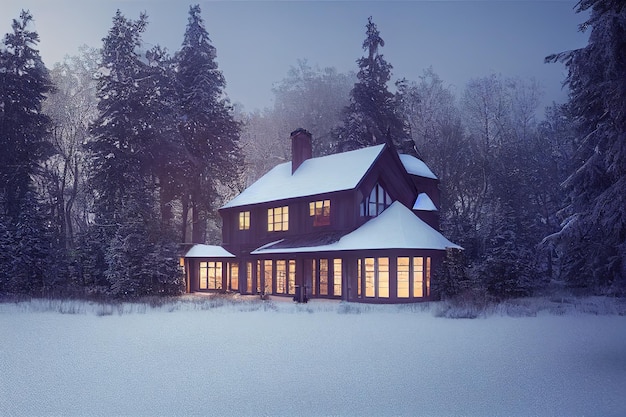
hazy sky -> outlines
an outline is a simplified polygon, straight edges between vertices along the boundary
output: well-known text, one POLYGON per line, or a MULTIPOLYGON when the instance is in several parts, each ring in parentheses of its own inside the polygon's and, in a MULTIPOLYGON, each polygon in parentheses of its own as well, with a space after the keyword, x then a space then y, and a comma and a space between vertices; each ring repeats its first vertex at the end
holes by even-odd
POLYGON ((585 46, 588 36, 577 31, 585 17, 574 12, 575 1, 508 1, 504 0, 474 1, 219 1, 185 2, 177 0, 2 0, 0 6, 0 34, 8 33, 13 18, 18 18, 21 9, 29 9, 35 18, 34 28, 40 35, 39 49, 45 64, 50 68, 66 55, 75 55, 82 44, 99 48, 112 24, 112 18, 118 8, 128 18, 136 19, 143 10, 149 14, 149 26, 142 39, 148 46, 160 44, 173 53, 180 47, 187 22, 189 5, 200 3, 208 32, 217 51, 219 66, 227 81, 226 92, 232 101, 243 104, 246 111, 273 105, 272 85, 285 77, 290 66, 305 58, 313 65, 336 67, 339 72, 357 71, 356 60, 363 55, 362 45, 368 16, 372 16, 385 42, 382 53, 393 66, 392 81, 403 77, 416 81, 425 69, 432 66, 435 72, 460 95, 469 79, 496 73, 505 76, 534 77, 542 83, 546 93, 544 103, 566 99, 561 87, 566 71, 562 64, 543 64, 545 55, 585 46))

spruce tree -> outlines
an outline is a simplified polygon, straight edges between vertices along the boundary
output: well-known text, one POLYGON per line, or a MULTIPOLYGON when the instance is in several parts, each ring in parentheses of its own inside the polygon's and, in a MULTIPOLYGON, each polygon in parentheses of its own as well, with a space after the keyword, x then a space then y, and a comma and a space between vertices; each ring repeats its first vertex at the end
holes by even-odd
MULTIPOLYGON (((159 62, 160 48, 153 49, 148 55, 147 64, 137 51, 142 46, 141 35, 147 24, 147 16, 143 13, 137 21, 128 20, 118 11, 113 20, 113 25, 104 41, 98 89, 98 108, 100 115, 91 127, 92 139, 88 145, 92 162, 90 181, 95 201, 95 227, 102 230, 91 234, 103 236, 104 244, 92 257, 105 260, 107 268, 104 274, 109 283, 112 296, 133 297, 154 293, 155 289, 151 275, 140 271, 165 271, 172 282, 181 282, 176 258, 173 253, 155 255, 155 245, 161 248, 164 242, 171 242, 172 238, 159 216, 159 185, 157 179, 161 177, 164 160, 166 130, 163 121, 168 119, 167 114, 175 111, 169 85, 162 85, 163 79, 151 63, 159 62)), ((181 286, 174 285, 175 291, 179 293, 181 286)), ((94 282, 102 281, 100 277, 93 277, 94 282)), ((85 248, 98 249, 91 244, 85 248)))
POLYGON ((217 189, 221 185, 229 186, 239 179, 242 167, 242 156, 239 145, 240 125, 234 119, 231 106, 224 92, 225 80, 216 62, 216 49, 212 44, 202 18, 199 5, 190 6, 188 22, 182 46, 176 57, 178 65, 178 83, 181 115, 179 127, 182 134, 188 162, 184 171, 182 199, 183 207, 183 223, 182 238, 186 238, 187 212, 192 211, 192 242, 206 242, 206 230, 208 217, 214 216, 218 197, 217 189))
POLYGON ((5 211, 15 220, 19 214, 19 207, 32 187, 32 178, 38 171, 39 163, 51 154, 52 149, 47 139, 50 127, 50 120, 42 111, 42 103, 45 97, 53 88, 48 72, 35 48, 39 40, 38 34, 27 29, 33 18, 29 12, 23 10, 19 20, 13 20, 12 28, 13 32, 6 35, 3 42, 4 47, 0 49, 0 150, 0 186, 5 195, 5 211))
POLYGON ((52 148, 48 140, 50 129, 50 120, 42 111, 42 103, 45 97, 53 88, 48 71, 42 61, 36 47, 39 40, 38 34, 28 29, 33 19, 29 12, 23 10, 18 21, 13 19, 12 32, 5 36, 0 51, 0 150, 0 224, 0 248, 4 253, 1 263, 2 274, 7 274, 0 285, 0 292, 39 293, 49 291, 57 277, 52 276, 56 270, 51 261, 54 240, 46 226, 46 219, 35 192, 34 178, 40 173, 40 163, 52 154, 52 148))
POLYGON ((117 211, 129 190, 146 188, 143 181, 141 160, 144 150, 142 132, 137 117, 143 98, 137 85, 144 76, 144 66, 136 49, 141 45, 141 34, 145 29, 148 17, 143 13, 137 21, 127 20, 118 9, 113 21, 113 25, 104 41, 97 91, 99 116, 90 128, 92 138, 87 146, 90 153, 90 186, 95 192, 95 203, 96 223, 106 227, 115 227, 117 211))
POLYGON ((570 284, 589 288, 593 290, 626 294, 626 113, 624 105, 626 97, 626 5, 622 0, 583 0, 578 3, 577 12, 590 11, 590 17, 581 27, 582 31, 591 28, 588 45, 583 48, 546 57, 548 62, 563 61, 569 70, 566 82, 570 86, 569 110, 576 121, 577 147, 574 157, 574 170, 564 184, 568 197, 568 203, 565 209, 566 217, 559 232, 551 237, 562 257, 563 275, 570 284))
POLYGON ((365 147, 388 142, 393 143, 401 152, 417 156, 417 152, 410 134, 408 123, 402 115, 396 96, 389 91, 387 85, 391 76, 392 65, 387 62, 379 50, 384 44, 376 25, 370 17, 366 26, 366 38, 363 43, 363 48, 367 55, 357 60, 359 71, 357 75, 358 80, 355 84, 350 94, 350 103, 344 110, 344 119, 343 126, 335 130, 339 150, 343 151, 365 147))

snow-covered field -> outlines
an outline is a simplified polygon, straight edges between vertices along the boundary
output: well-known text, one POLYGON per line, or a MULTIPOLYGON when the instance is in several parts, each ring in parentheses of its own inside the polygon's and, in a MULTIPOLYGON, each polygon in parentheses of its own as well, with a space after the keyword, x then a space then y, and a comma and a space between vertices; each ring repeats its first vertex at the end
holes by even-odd
POLYGON ((0 304, 0 415, 38 416, 45 415, 79 416, 274 415, 298 415, 515 416, 626 416, 626 315, 612 303, 601 300, 579 303, 551 303, 549 308, 537 308, 530 302, 495 310, 474 320, 435 317, 447 309, 435 303, 410 306, 370 306, 318 301, 300 305, 275 300, 268 302, 242 298, 233 300, 190 297, 175 303, 156 307, 128 304, 113 306, 82 302, 36 301, 0 304))

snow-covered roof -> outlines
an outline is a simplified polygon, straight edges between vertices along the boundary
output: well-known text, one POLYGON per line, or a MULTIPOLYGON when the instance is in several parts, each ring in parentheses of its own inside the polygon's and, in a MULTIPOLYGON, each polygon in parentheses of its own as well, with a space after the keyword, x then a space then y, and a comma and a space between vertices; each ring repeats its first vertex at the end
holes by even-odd
POLYGON ((250 254, 316 252, 362 250, 399 249, 425 249, 444 250, 448 248, 462 249, 461 247, 451 242, 437 231, 420 219, 401 203, 396 201, 382 213, 369 221, 354 231, 340 238, 337 242, 325 245, 309 247, 285 248, 273 248, 279 241, 270 243, 255 250, 250 254))
POLYGON ((384 145, 378 145, 372 147, 305 160, 292 176, 291 167, 291 162, 280 164, 275 167, 232 200, 221 208, 227 208, 308 196, 338 191, 354 189, 358 184, 382 152, 384 145))
POLYGON ((186 253, 185 258, 233 258, 236 256, 219 246, 213 245, 200 244, 196 244, 186 253))
POLYGON ((438 211, 437 207, 426 193, 420 193, 417 198, 413 206, 413 210, 428 211, 438 211))
POLYGON ((404 154, 399 154, 400 158, 403 165, 407 172, 410 174, 433 179, 437 179, 436 175, 433 173, 423 161, 413 156, 404 154))

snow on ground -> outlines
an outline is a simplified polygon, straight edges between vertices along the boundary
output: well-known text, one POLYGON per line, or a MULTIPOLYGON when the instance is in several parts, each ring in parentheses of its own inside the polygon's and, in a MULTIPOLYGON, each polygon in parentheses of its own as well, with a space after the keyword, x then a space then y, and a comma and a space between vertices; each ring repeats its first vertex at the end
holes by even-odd
POLYGON ((45 415, 107 416, 246 415, 325 415, 356 416, 383 415, 432 416, 626 416, 626 315, 602 315, 574 312, 558 315, 539 310, 534 317, 517 317, 495 314, 473 320, 458 320, 436 317, 437 305, 379 306, 324 302, 300 305, 274 300, 267 303, 242 297, 232 301, 192 298, 158 307, 128 304, 115 306, 81 302, 39 301, 0 304, 0 415, 38 416, 45 415))

